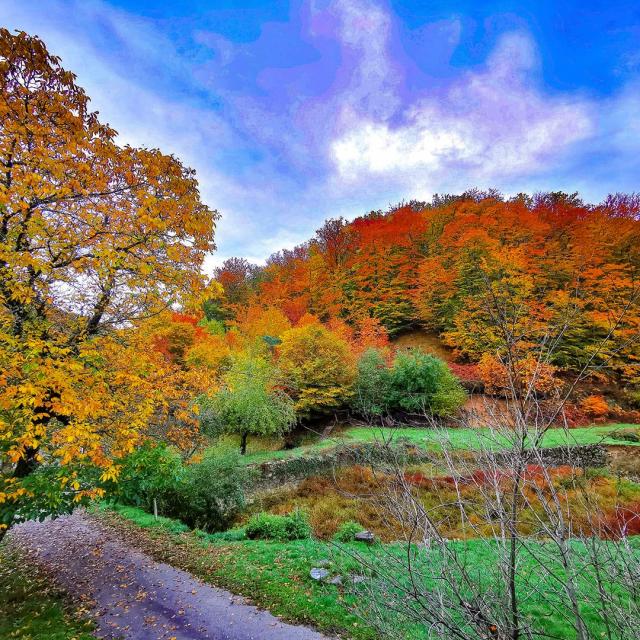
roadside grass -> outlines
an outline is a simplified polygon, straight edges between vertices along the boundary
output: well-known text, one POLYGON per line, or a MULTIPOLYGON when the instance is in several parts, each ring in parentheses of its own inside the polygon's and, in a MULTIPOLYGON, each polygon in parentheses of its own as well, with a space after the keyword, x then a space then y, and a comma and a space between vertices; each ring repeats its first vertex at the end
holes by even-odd
MULTIPOLYGON (((206 581, 248 597, 257 604, 290 621, 311 624, 323 631, 340 633, 342 637, 358 640, 372 640, 378 637, 374 630, 353 613, 353 607, 370 607, 377 596, 375 585, 383 570, 383 559, 387 558, 386 566, 402 567, 401 557, 406 556, 406 546, 395 544, 369 546, 356 542, 341 546, 312 539, 283 542, 260 540, 224 540, 225 534, 208 535, 198 531, 182 532, 166 519, 150 521, 147 514, 131 507, 115 507, 115 511, 103 508, 99 515, 107 524, 117 529, 123 536, 159 560, 173 564, 196 575, 206 581), (341 574, 347 587, 315 582, 309 576, 310 568, 323 564, 332 575, 341 574), (348 575, 370 574, 363 585, 351 585, 348 575), (370 571, 363 570, 361 561, 374 568, 370 571)), ((541 626, 549 636, 571 640, 577 637, 570 621, 557 602, 543 599, 523 598, 526 613, 541 626)), ((496 571, 497 545, 491 540, 450 541, 465 564, 490 580, 496 571)), ((539 593, 553 593, 558 586, 545 583, 551 578, 539 576, 534 567, 522 566, 520 588, 524 595, 533 588, 539 593)), ((426 630, 399 618, 391 622, 397 625, 397 640, 426 640, 426 630)), ((584 606, 582 614, 594 637, 600 637, 602 622, 597 611, 584 606)), ((529 541, 536 555, 546 555, 556 574, 559 566, 548 544, 529 541)), ((425 567, 437 561, 434 555, 424 556, 425 567)), ((401 582, 409 578, 398 571, 393 577, 401 582)), ((384 605, 385 594, 380 593, 378 605, 384 605)), ((424 587, 429 589, 430 581, 426 577, 424 587)), ((586 582, 580 588, 586 590, 590 588, 586 582)), ((415 556, 414 569, 420 569, 415 556)))
POLYGON ((267 540, 228 541, 218 534, 210 535, 200 531, 185 531, 181 523, 165 518, 157 519, 134 507, 100 504, 94 513, 102 522, 115 529, 122 538, 141 549, 159 561, 166 562, 189 572, 207 582, 248 598, 254 603, 291 622, 311 625, 327 633, 339 632, 355 640, 374 640, 377 635, 347 608, 353 604, 353 596, 343 593, 335 586, 318 583, 309 577, 309 569, 331 557, 329 544, 313 539, 279 542, 267 540))
POLYGON ((19 638, 23 640, 93 640, 93 622, 80 619, 80 611, 70 609, 62 594, 53 587, 45 576, 41 575, 36 568, 28 563, 19 551, 6 542, 0 548, 0 638, 7 639, 19 638))
MULTIPOLYGON (((402 442, 421 448, 434 450, 440 448, 444 439, 455 449, 472 451, 484 446, 500 447, 501 441, 489 443, 489 429, 480 429, 458 428, 439 429, 408 427, 386 428, 376 427, 349 427, 340 431, 336 436, 314 441, 293 449, 277 449, 278 441, 270 440, 264 442, 256 438, 251 445, 248 454, 242 458, 245 464, 257 464, 270 461, 300 457, 326 452, 341 445, 345 446, 380 442, 402 442)), ((612 432, 639 426, 628 424, 610 424, 612 425, 584 427, 566 430, 558 428, 548 430, 541 445, 548 448, 569 445, 587 445, 594 444, 640 446, 638 442, 611 439, 612 432)))

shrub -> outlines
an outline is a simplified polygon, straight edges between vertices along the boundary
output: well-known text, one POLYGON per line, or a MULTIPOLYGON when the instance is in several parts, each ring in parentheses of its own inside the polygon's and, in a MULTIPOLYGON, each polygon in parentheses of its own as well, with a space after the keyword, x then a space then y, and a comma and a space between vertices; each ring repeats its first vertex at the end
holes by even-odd
POLYGON ((309 538, 311 535, 311 528, 307 514, 301 510, 296 510, 291 513, 286 515, 276 515, 262 512, 252 517, 247 524, 245 528, 246 537, 250 539, 258 539, 291 540, 309 538))
POLYGON ((368 348, 361 356, 357 364, 357 374, 354 397, 352 403, 353 409, 359 414, 366 417, 380 416, 386 412, 386 400, 389 390, 389 371, 382 353, 378 349, 368 348))
POLYGON ((358 522, 352 521, 347 521, 342 524, 334 536, 334 540, 338 541, 343 543, 352 542, 356 533, 360 532, 363 528, 358 522))
POLYGON ((590 395, 581 400, 580 407, 586 415, 592 418, 604 418, 609 412, 609 406, 605 398, 600 395, 590 395))
POLYGON ((458 380, 451 372, 445 363, 437 357, 412 349, 398 354, 389 373, 389 383, 386 400, 390 409, 400 409, 411 412, 428 412, 437 416, 445 416, 453 413, 461 406, 466 398, 466 394, 458 380))
POLYGON ((207 532, 225 529, 239 513, 245 505, 244 491, 251 478, 251 471, 241 464, 237 452, 210 449, 205 452, 202 462, 185 467, 185 477, 178 490, 178 502, 175 506, 179 517, 190 526, 199 528, 207 532))

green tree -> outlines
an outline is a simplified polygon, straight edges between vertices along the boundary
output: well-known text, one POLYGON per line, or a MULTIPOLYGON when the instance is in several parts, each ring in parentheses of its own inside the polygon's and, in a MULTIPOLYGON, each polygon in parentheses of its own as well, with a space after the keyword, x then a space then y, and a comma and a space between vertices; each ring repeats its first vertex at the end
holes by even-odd
POLYGON ((389 373, 389 386, 386 398, 389 408, 394 409, 400 409, 411 412, 425 412, 438 416, 448 415, 456 411, 464 402, 466 394, 459 381, 448 368, 446 363, 436 357, 422 352, 416 349, 412 349, 398 354, 389 373))
POLYGON ((389 391, 389 370, 382 354, 378 349, 370 348, 363 353, 357 363, 357 374, 354 397, 351 405, 356 412, 367 418, 383 415, 387 409, 387 398, 389 391))
POLYGON ((245 455, 248 435, 281 435, 291 429, 296 420, 293 400, 277 386, 277 378, 273 369, 265 359, 254 357, 245 357, 236 360, 229 372, 224 376, 222 388, 211 397, 201 399, 201 423, 205 433, 214 437, 226 433, 240 434, 241 440, 241 453, 245 455))
POLYGON ((157 516, 159 506, 164 513, 173 500, 179 486, 183 479, 185 471, 180 454, 174 449, 167 446, 163 443, 154 444, 147 442, 124 459, 118 482, 111 491, 112 496, 125 503, 141 507, 148 511, 153 510, 157 516))

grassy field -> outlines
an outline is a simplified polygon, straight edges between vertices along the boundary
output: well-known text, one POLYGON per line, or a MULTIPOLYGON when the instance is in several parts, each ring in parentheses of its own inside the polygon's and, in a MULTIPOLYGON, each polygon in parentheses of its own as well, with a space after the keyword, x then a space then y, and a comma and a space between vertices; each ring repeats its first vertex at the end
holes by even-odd
POLYGON ((93 625, 89 622, 80 620, 77 611, 70 611, 62 597, 36 569, 23 561, 18 551, 12 549, 5 543, 0 549, 0 638, 6 639, 19 638, 25 640, 90 640, 94 638, 91 632, 93 625))
MULTIPOLYGON (((440 430, 425 428, 401 427, 391 429, 366 427, 350 427, 339 430, 337 434, 323 440, 310 438, 308 443, 296 448, 287 450, 276 448, 281 446, 280 442, 257 439, 249 440, 248 454, 243 459, 248 465, 273 460, 316 454, 327 451, 340 445, 351 445, 387 441, 403 441, 421 448, 430 449, 438 449, 444 440, 450 443, 455 449, 472 450, 488 445, 488 429, 459 429, 455 428, 440 430)), ((544 436, 543 447, 553 447, 565 445, 586 445, 599 443, 609 445, 618 445, 623 444, 640 447, 639 443, 617 440, 610 437, 612 433, 621 429, 637 426, 624 424, 612 424, 612 425, 577 428, 568 430, 562 429, 550 429, 544 436)), ((499 442, 494 445, 500 446, 499 442)))
MULTIPOLYGON (((181 567, 212 583, 249 597, 256 603, 289 620, 311 624, 327 632, 339 632, 342 636, 360 640, 370 640, 377 637, 373 630, 352 612, 352 607, 372 597, 368 590, 358 598, 357 587, 345 588, 316 582, 309 577, 309 569, 320 564, 327 566, 331 573, 346 576, 363 572, 351 554, 360 554, 363 559, 376 565, 378 558, 393 555, 398 558, 407 550, 399 545, 385 545, 372 548, 358 543, 352 543, 341 548, 333 544, 311 539, 286 542, 255 540, 226 540, 219 535, 209 536, 200 532, 183 532, 180 526, 167 519, 155 520, 147 514, 131 507, 118 507, 117 512, 103 511, 100 516, 123 532, 123 536, 136 539, 139 546, 159 559, 181 567)), ((570 624, 553 605, 525 598, 526 612, 554 637, 570 640, 576 636, 570 624)), ((495 543, 482 540, 451 542, 467 563, 477 569, 479 574, 491 575, 496 563, 495 543)), ((425 638, 425 631, 398 620, 397 640, 420 640, 425 638)), ((582 615, 596 637, 602 630, 598 613, 585 607, 582 615)), ((535 572, 522 567, 522 575, 531 577, 535 572)), ((544 592, 547 587, 541 577, 538 589, 544 592)), ((546 553, 544 545, 540 544, 536 553, 546 553)), ((521 590, 529 589, 526 584, 521 584, 521 590)), ((395 578, 403 579, 401 573, 395 578)), ((434 562, 430 554, 428 561, 434 562)))

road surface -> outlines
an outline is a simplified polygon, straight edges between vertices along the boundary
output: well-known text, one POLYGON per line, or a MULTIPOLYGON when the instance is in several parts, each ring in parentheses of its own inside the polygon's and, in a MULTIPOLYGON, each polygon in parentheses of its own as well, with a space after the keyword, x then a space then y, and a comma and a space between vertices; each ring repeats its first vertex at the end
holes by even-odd
POLYGON ((98 638, 136 640, 327 640, 326 636, 305 627, 285 624, 267 612, 245 603, 243 598, 205 584, 188 573, 158 562, 116 538, 115 533, 82 513, 77 513, 42 523, 30 522, 15 527, 11 535, 20 545, 35 553, 55 581, 76 600, 86 600, 95 617, 98 626, 96 633, 98 638))

